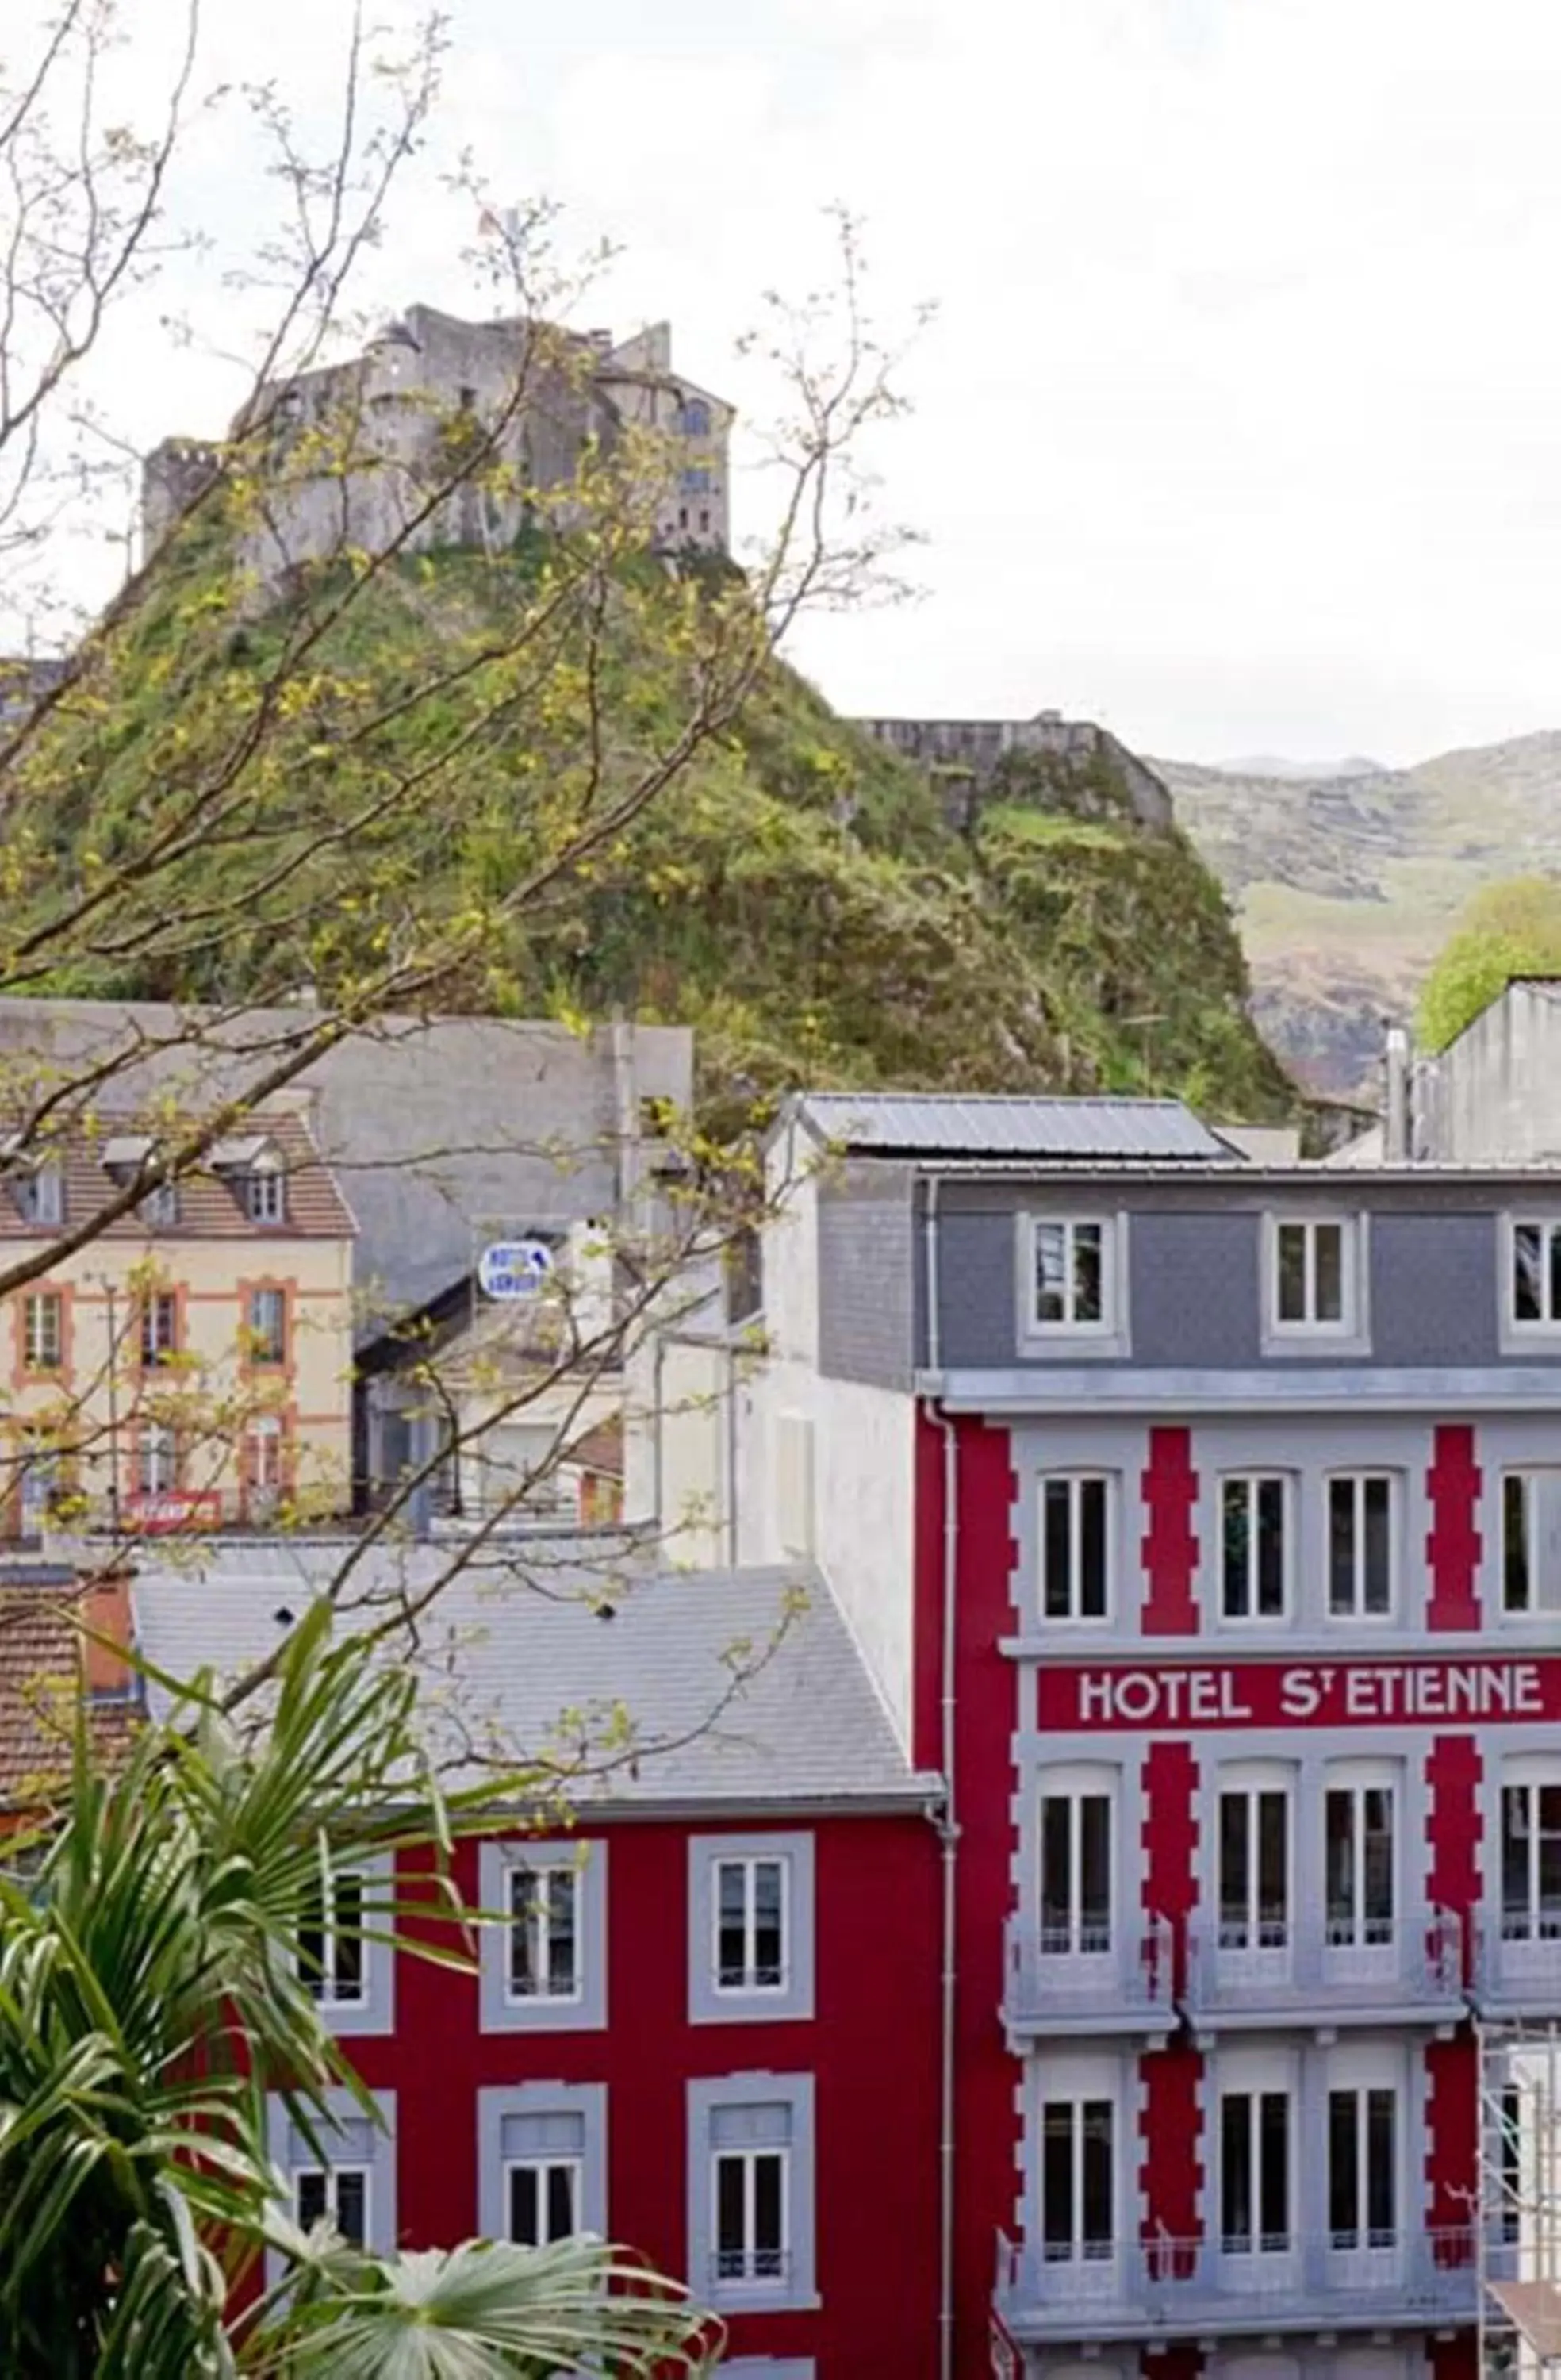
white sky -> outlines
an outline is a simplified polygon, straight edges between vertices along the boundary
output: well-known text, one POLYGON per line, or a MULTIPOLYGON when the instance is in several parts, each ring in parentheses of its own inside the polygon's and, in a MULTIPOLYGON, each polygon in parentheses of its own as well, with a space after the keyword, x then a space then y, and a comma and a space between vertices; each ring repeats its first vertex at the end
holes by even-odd
MULTIPOLYGON (((1556 0, 450 0, 456 39, 440 129, 374 272, 384 300, 466 306, 474 297, 455 257, 469 225, 438 193, 437 164, 469 143, 503 197, 556 196, 580 244, 606 233, 627 247, 585 314, 621 331, 670 315, 682 367, 742 403, 748 384, 731 350, 766 287, 804 288, 827 253, 819 210, 839 199, 865 216, 877 300, 891 322, 928 297, 941 309, 903 376, 917 410, 877 448, 890 512, 926 533, 916 606, 814 624, 795 655, 844 710, 1021 715, 1049 705, 1103 720, 1139 749, 1185 757, 1367 752, 1389 761, 1561 722, 1556 592, 1561 581, 1561 6, 1556 0)), ((328 99, 347 0, 209 0, 205 78, 272 73, 309 109, 328 99)), ((157 330, 163 294, 115 337, 111 395, 136 438, 218 426, 232 396, 224 376, 157 330)), ((241 241, 265 202, 229 119, 200 134, 176 195, 186 219, 241 241)), ((168 0, 128 0, 139 68, 168 0)), ((213 263, 203 314, 223 326, 213 263)))

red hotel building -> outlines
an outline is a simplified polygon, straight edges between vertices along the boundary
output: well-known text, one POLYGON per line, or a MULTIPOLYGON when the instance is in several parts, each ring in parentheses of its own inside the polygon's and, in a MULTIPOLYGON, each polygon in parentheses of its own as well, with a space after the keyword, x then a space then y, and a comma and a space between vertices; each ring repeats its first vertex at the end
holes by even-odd
POLYGON ((949 1773, 945 2032, 953 2110, 942 2373, 1078 2380, 1467 2380, 1475 2358, 1476 2017, 1561 2010, 1561 1181, 1553 1173, 1259 1164, 1171 1102, 840 1097, 798 1101, 776 1135, 776 1172, 802 1184, 765 1238, 761 1313, 771 1360, 742 1394, 731 1496, 744 1559, 817 1558, 916 1767, 949 1773))

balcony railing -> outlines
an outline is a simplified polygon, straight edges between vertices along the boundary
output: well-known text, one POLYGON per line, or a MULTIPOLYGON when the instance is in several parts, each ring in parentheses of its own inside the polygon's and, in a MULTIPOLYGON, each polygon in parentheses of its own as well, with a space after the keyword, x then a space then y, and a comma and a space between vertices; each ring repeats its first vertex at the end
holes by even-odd
POLYGON ((1016 2245, 998 2235, 997 2308, 1016 2337, 1084 2341, 1171 2331, 1195 2333, 1290 2330, 1358 2323, 1384 2328, 1474 2318, 1478 2266, 1472 2230, 1459 2228, 1407 2234, 1329 2233, 1249 2243, 1175 2239, 1079 2243, 1059 2252, 1040 2243, 1016 2245))
POLYGON ((1250 1928, 1212 1923, 1193 1929, 1189 1948, 1186 2009, 1193 2022, 1256 2024, 1280 2019, 1343 2021, 1456 2014, 1463 2005, 1463 1938, 1460 1920, 1452 1912, 1437 1912, 1425 1918, 1399 1922, 1378 1920, 1355 1928, 1326 1921, 1292 1927, 1276 1921, 1250 1928))
POLYGON ((1561 2003, 1561 1910, 1543 1908, 1532 1912, 1508 1912, 1482 1924, 1475 1938, 1473 1996, 1482 2016, 1551 2015, 1561 2003))
POLYGON ((1137 2032, 1174 2023, 1172 1932, 1168 1920, 1152 1918, 1130 1927, 1103 1923, 1034 1928, 1010 1920, 1006 1932, 1004 2016, 1009 2031, 1137 2032))

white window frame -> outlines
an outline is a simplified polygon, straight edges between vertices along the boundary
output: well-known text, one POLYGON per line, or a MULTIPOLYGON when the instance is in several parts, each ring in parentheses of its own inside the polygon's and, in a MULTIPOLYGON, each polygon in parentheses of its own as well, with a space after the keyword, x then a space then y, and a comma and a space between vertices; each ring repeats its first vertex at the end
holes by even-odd
POLYGON ((1125 2131, 1120 2076, 1112 2063, 1056 2058, 1043 2063, 1035 2107, 1035 2234, 1038 2252, 1047 2272, 1078 2271, 1091 2274, 1090 2289, 1094 2295, 1099 2276, 1119 2259, 1123 2237, 1124 2169, 1130 2152, 1125 2131), (1047 2239, 1047 2108, 1054 2105, 1072 2107, 1070 2147, 1073 2217, 1066 2242, 1047 2239), (1109 2131, 1108 2228, 1105 2240, 1089 2241, 1084 2231, 1084 2109, 1101 2103, 1107 2108, 1109 2131))
POLYGON ((761 2071, 695 2079, 686 2082, 688 2272, 696 2293, 720 2313, 812 2310, 818 2305, 816 2277, 816 2190, 815 2082, 812 2074, 761 2071), (776 2276, 719 2277, 716 2259, 718 2237, 717 2157, 750 2149, 784 2155, 782 2216, 783 2271, 776 2276), (789 2140, 782 2144, 716 2143, 717 2112, 779 2104, 789 2107, 789 2140))
POLYGON ((175 1177, 153 1183, 138 1203, 137 1214, 144 1226, 152 1231, 175 1228, 180 1220, 180 1204, 179 1184, 175 1177))
MULTIPOLYGON (((374 2091, 371 2097, 381 2122, 369 2132, 367 2159, 357 2153, 345 2154, 338 2163, 345 2169, 367 2168, 366 2241, 375 2252, 391 2252, 397 2247, 397 2095, 393 2089, 374 2091)), ((291 2111, 282 2093, 267 2094, 267 2141, 271 2164, 279 2178, 284 2205, 296 2208, 296 2175, 322 2169, 320 2155, 298 2137, 291 2111)), ((322 2094, 322 2119, 317 2126, 321 2146, 329 2149, 332 2131, 338 2127, 355 2143, 368 2119, 355 2092, 339 2086, 322 2094)), ((274 2286, 284 2277, 288 2264, 276 2251, 268 2250, 265 2257, 267 2286, 274 2286)))
POLYGON ((1504 1263, 1504 1290, 1501 1305, 1504 1341, 1531 1345, 1537 1340, 1561 1338, 1561 1307, 1553 1297, 1553 1245, 1561 1236, 1561 1219, 1553 1214, 1519 1213, 1504 1218, 1502 1242, 1504 1263), (1535 1317, 1519 1317, 1518 1310, 1518 1236, 1522 1232, 1537 1232, 1541 1236, 1540 1302, 1543 1312, 1535 1317))
POLYGON ((49 1156, 22 1171, 17 1178, 19 1194, 18 1203, 23 1220, 42 1228, 59 1228, 66 1220, 66 1171, 62 1159, 49 1156))
POLYGON ((1115 1962, 1122 1900, 1119 1775, 1113 1768, 1077 1766, 1040 1768, 1035 1775, 1035 1939, 1039 1955, 1047 1959, 1081 1961, 1102 1970, 1115 1962), (1083 1886, 1083 1802, 1097 1800, 1106 1803, 1108 1885, 1104 1940, 1097 1940, 1085 1922, 1083 1886), (1070 1806, 1067 1914, 1061 1928, 1047 1926, 1045 1807, 1048 1802, 1062 1802, 1070 1806))
POLYGON ((479 2087, 477 2095, 478 2170, 477 2182, 478 2236, 501 2241, 510 2237, 510 2174, 518 2168, 574 2164, 579 2168, 575 2207, 577 2235, 609 2236, 607 2200, 608 2168, 607 2147, 608 2086, 535 2082, 515 2085, 479 2087), (582 2147, 576 2151, 541 2148, 530 2155, 504 2155, 505 2126, 510 2118, 552 2119, 561 2117, 577 2119, 582 2147))
POLYGON ((582 1898, 579 1870, 561 1863, 549 1863, 534 1868, 520 1860, 511 1864, 507 1873, 506 1997, 512 2004, 528 2005, 538 1999, 554 2005, 578 2005, 583 1996, 581 1941, 582 1898), (567 1899, 567 1925, 561 1929, 569 1946, 569 1980, 566 1986, 555 1986, 551 1975, 556 1919, 562 1912, 554 1904, 567 1899), (516 1936, 526 1936, 526 1966, 534 1979, 530 1989, 518 1989, 514 1981, 516 1936))
POLYGON ((1543 1560, 1543 1533, 1536 1522, 1536 1484, 1550 1482, 1555 1496, 1561 1499, 1561 1464, 1533 1462, 1505 1465, 1498 1475, 1497 1545, 1498 1548, 1498 1600, 1501 1618, 1507 1622, 1555 1619, 1561 1610, 1561 1560, 1549 1585, 1548 1599, 1543 1590, 1547 1583, 1543 1560), (1525 1602, 1517 1605, 1508 1600, 1508 1515, 1509 1486, 1520 1483, 1524 1515, 1525 1559, 1528 1573, 1525 1602))
POLYGON ((710 2199, 713 2231, 711 2283, 721 2293, 770 2289, 785 2285, 789 2273, 791 2248, 792 2149, 789 2143, 749 2147, 713 2147, 710 2153, 710 2199), (743 2172, 743 2245, 724 2249, 720 2237, 722 2168, 735 2165, 743 2172), (778 2167, 779 2241, 773 2248, 757 2245, 758 2168, 761 2163, 778 2167), (722 2269, 723 2257, 737 2255, 743 2260, 737 2270, 722 2269), (771 2270, 757 2269, 760 2257, 776 2259, 771 2270))
POLYGON ((1401 1569, 1404 1495, 1400 1474, 1383 1467, 1331 1470, 1323 1482, 1323 1531, 1325 1608, 1329 1620, 1347 1626, 1381 1624, 1391 1621, 1398 1608, 1401 1569), (1366 1574, 1365 1488, 1369 1481, 1385 1481, 1387 1490, 1387 1601, 1381 1610, 1367 1609, 1364 1599, 1366 1574), (1348 1483, 1353 1488, 1354 1528, 1353 1601, 1348 1611, 1336 1609, 1333 1600, 1333 1501, 1335 1487, 1348 1483))
POLYGON ((317 2180, 324 2184, 325 2212, 340 2231, 338 2210, 340 2182, 347 2175, 361 2180, 363 2191, 363 2216, 361 2240, 351 2243, 368 2248, 373 2241, 373 2166, 346 2161, 339 2165, 292 2167, 289 2173, 293 2215, 300 2229, 308 2229, 300 2203, 304 2182, 317 2180))
POLYGON ((1016 1330, 1020 1352, 1034 1357, 1099 1359, 1123 1356, 1128 1349, 1128 1227, 1123 1211, 1023 1209, 1017 1218, 1016 1263, 1016 1330), (1069 1315, 1065 1319, 1043 1319, 1039 1311, 1039 1232, 1060 1228, 1069 1255, 1067 1274, 1069 1315), (1101 1313, 1095 1319, 1080 1318, 1072 1310, 1074 1269, 1071 1258, 1074 1236, 1083 1228, 1100 1232, 1101 1313))
POLYGON ((1326 1961, 1334 1965, 1366 1961, 1377 1971, 1397 1962, 1398 1943, 1405 1922, 1405 1838, 1408 1816, 1404 1770, 1398 1762, 1361 1760, 1325 1764, 1322 1773, 1323 1925, 1326 1961), (1328 1911, 1327 1845, 1327 1796, 1334 1792, 1349 1793, 1354 1798, 1355 1815, 1352 1823, 1353 1909, 1348 1921, 1332 1919, 1328 1911), (1366 1910, 1364 1794, 1375 1791, 1389 1793, 1391 1816, 1390 1913, 1386 1920, 1370 1916, 1366 1910), (1330 1931, 1335 1924, 1348 1922, 1351 1932, 1335 1940, 1330 1931), (1368 1928, 1386 1924, 1388 1930, 1386 1939, 1372 1939, 1368 1928))
POLYGON ((514 2244, 540 2247, 580 2237, 586 2228, 583 2214, 585 2170, 585 2155, 556 2155, 511 2158, 502 2162, 505 2222, 501 2237, 514 2244), (520 2174, 530 2174, 536 2181, 538 2205, 546 2229, 552 2179, 561 2173, 568 2176, 571 2214, 569 2229, 533 2241, 516 2241, 514 2230, 514 2182, 520 2174))
POLYGON ((158 1366, 178 1352, 179 1306, 176 1293, 169 1289, 152 1288, 140 1299, 139 1323, 139 1362, 144 1368, 158 1366), (165 1335, 160 1326, 164 1318, 168 1326, 165 1335))
POLYGON ((243 1201, 246 1218, 256 1226, 280 1226, 286 1222, 285 1178, 281 1164, 274 1160, 260 1160, 243 1175, 243 1201))
POLYGON ((1406 2194, 1406 2139, 1408 2109, 1403 2081, 1399 2075, 1358 2071, 1353 2061, 1327 2074, 1324 2096, 1323 2179, 1327 2216, 1324 2229, 1330 2254, 1338 2259, 1379 2259, 1396 2256, 1405 2238, 1408 2205, 1406 2194), (1394 2105, 1390 2170, 1394 2223, 1386 2237, 1374 2237, 1368 2218, 1357 2221, 1352 2238, 1335 2228, 1331 2217, 1333 2174, 1332 2153, 1332 2103, 1336 2095, 1351 2095, 1356 2101, 1356 2170, 1354 2178, 1358 2217, 1369 2218, 1371 2174, 1369 2102, 1372 2094, 1386 2094, 1394 2105))
POLYGON ((359 1943, 362 1987, 355 1996, 344 1996, 335 1989, 333 1933, 330 1922, 322 1927, 326 1954, 322 1990, 315 1991, 312 1979, 304 1979, 322 2022, 333 2034, 345 2038, 385 2035, 394 2032, 395 1958, 393 1900, 395 1889, 393 1856, 388 1853, 358 1858, 348 1857, 332 1864, 332 1882, 349 1876, 357 1880, 360 1895, 360 1922, 364 1929, 359 1943))
POLYGON ((1561 1793, 1561 1756, 1541 1754, 1519 1755, 1502 1762, 1497 1772, 1494 1817, 1497 1850, 1497 1872, 1495 1885, 1496 1921, 1504 1958, 1516 1954, 1519 1962, 1527 1956, 1555 1957, 1550 1947, 1561 1941, 1561 1900, 1549 1915, 1540 1890, 1539 1847, 1543 1836, 1539 1827, 1537 1797, 1544 1790, 1561 1793), (1531 1798, 1526 1906, 1517 1923, 1508 1914, 1506 1892, 1507 1808, 1508 1793, 1520 1793, 1531 1798))
POLYGON ((710 1952, 716 1993, 739 1998, 759 1993, 783 1998, 788 1987, 792 1931, 790 1865, 784 1855, 735 1852, 715 1858, 710 1952), (758 1888, 760 1870, 771 1870, 776 1872, 779 1961, 773 1973, 761 1973, 758 1954, 758 1888), (721 1958, 721 1939, 726 1929, 725 1874, 733 1870, 741 1876, 743 1906, 740 1925, 744 1946, 743 1967, 730 1980, 721 1958))
POLYGON ((1295 1771, 1284 1763, 1233 1763, 1216 1770, 1213 1799, 1214 1873, 1212 1887, 1216 1951, 1224 1969, 1259 1960, 1261 1973, 1272 1973, 1288 1964, 1296 1927, 1297 1840, 1298 1795, 1295 1771), (1285 1818, 1284 1914, 1276 1938, 1265 1939, 1265 1927, 1273 1928, 1277 1921, 1262 1918, 1258 1879, 1261 1868, 1256 1803, 1265 1795, 1281 1799, 1285 1818), (1243 1941, 1226 1940, 1222 1805, 1227 1797, 1244 1801, 1248 1804, 1246 1915, 1237 1922, 1249 1937, 1243 1941))
POLYGON ((1266 1213, 1264 1222, 1263 1346, 1265 1354, 1302 1354, 1313 1351, 1322 1355, 1368 1352, 1369 1218, 1363 1213, 1315 1212, 1280 1209, 1266 1213), (1325 1228, 1340 1232, 1340 1315, 1337 1318, 1282 1318, 1279 1307, 1281 1276, 1280 1232, 1295 1228, 1306 1231, 1305 1279, 1309 1286, 1307 1304, 1314 1303, 1317 1231, 1325 1228))
POLYGON ((1249 2074, 1239 2070, 1233 2075, 1220 2074, 1215 2099, 1217 2224, 1215 2231, 1221 2258, 1240 2259, 1249 2269, 1292 2256, 1297 2245, 1297 2205, 1298 2200, 1296 2095, 1289 2080, 1278 2075, 1249 2074), (1255 2219, 1250 2234, 1226 2233, 1223 2221, 1225 2188, 1225 2112, 1228 2100, 1244 2100, 1247 2107, 1248 2153, 1252 2163, 1252 2192, 1254 2218, 1261 2215, 1265 2183, 1262 2103, 1267 2097, 1284 2101, 1285 2229, 1281 2235, 1263 2231, 1255 2219))
POLYGON ((1296 1506, 1293 1478, 1286 1472, 1271 1469, 1224 1471, 1218 1477, 1216 1535, 1218 1580, 1218 1612, 1221 1624, 1241 1629, 1283 1626, 1291 1617, 1296 1506), (1264 1612, 1257 1608, 1259 1586, 1259 1539, 1254 1519, 1259 1487, 1275 1483, 1280 1489, 1280 1606, 1277 1612, 1264 1612), (1245 1488, 1248 1517, 1247 1579, 1249 1608, 1245 1612, 1230 1609, 1227 1597, 1225 1527, 1227 1490, 1235 1488, 1245 1488))
POLYGON ((1045 1629, 1108 1626, 1114 1615, 1119 1521, 1116 1476, 1107 1471, 1055 1471, 1039 1474, 1036 1489, 1039 1624, 1045 1629), (1084 1488, 1099 1488, 1102 1501, 1103 1603, 1100 1612, 1083 1611, 1081 1553, 1083 1536, 1081 1522, 1084 1488), (1059 1487, 1068 1490, 1069 1544, 1068 1611, 1051 1614, 1047 1609, 1049 1578, 1047 1510, 1049 1492, 1059 1487))
POLYGON ((484 1916, 478 1944, 480 2022, 483 2032, 602 2030, 607 2022, 607 1909, 608 1844, 600 1837, 575 1840, 517 1840, 484 1842, 479 1849, 479 1900, 484 1916), (511 1990, 512 1874, 518 1867, 538 1876, 563 1868, 575 1876, 575 1987, 569 1996, 549 1993, 515 1994, 511 1990))
POLYGON ((273 1370, 284 1367, 288 1362, 290 1341, 289 1296, 284 1285, 274 1282, 260 1282, 248 1289, 246 1302, 246 1355, 248 1363, 255 1368, 273 1370), (263 1349, 260 1343, 262 1333, 255 1318, 258 1304, 261 1299, 274 1300, 279 1327, 276 1342, 267 1341, 263 1349), (269 1352, 272 1343, 277 1348, 275 1353, 269 1352))
POLYGON ((691 2023, 775 2022, 812 2018, 815 2010, 816 1957, 816 1843, 812 1831, 696 1835, 688 1840, 688 2020, 691 2023), (720 1979, 720 1919, 719 1870, 723 1862, 780 1862, 782 1873, 782 1979, 780 1985, 722 1985, 720 1979))
POLYGON ((59 1289, 42 1288, 24 1292, 22 1301, 22 1370, 27 1373, 52 1376, 64 1370, 66 1294, 59 1289), (53 1330, 43 1329, 44 1317, 52 1317, 53 1330))
POLYGON ((136 1493, 145 1496, 176 1493, 179 1489, 181 1463, 178 1430, 170 1423, 150 1419, 139 1424, 134 1448, 136 1493))

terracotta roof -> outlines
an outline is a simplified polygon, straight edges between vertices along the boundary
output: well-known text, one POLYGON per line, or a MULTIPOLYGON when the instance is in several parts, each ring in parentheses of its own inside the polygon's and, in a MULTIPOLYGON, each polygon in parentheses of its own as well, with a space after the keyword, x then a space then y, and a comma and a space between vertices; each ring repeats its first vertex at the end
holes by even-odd
MULTIPOLYGON (((176 1220, 158 1221, 151 1211, 130 1212, 105 1228, 104 1237, 123 1239, 242 1238, 266 1241, 354 1236, 357 1224, 329 1166, 321 1158, 305 1117, 296 1111, 257 1111, 243 1135, 216 1143, 205 1162, 178 1181, 176 1220), (247 1168, 264 1148, 272 1153, 284 1184, 284 1217, 280 1221, 252 1221, 243 1202, 247 1168)), ((71 1225, 90 1217, 134 1175, 162 1137, 181 1129, 164 1114, 155 1120, 117 1115, 95 1131, 77 1123, 64 1134, 56 1151, 64 1165, 65 1222, 71 1225)), ((45 1150, 42 1135, 30 1135, 22 1157, 9 1158, 14 1135, 0 1136, 0 1241, 46 1238, 59 1224, 30 1218, 23 1206, 35 1161, 45 1150)))
MULTIPOLYGON (((0 1803, 43 1801, 68 1771, 81 1672, 80 1640, 72 1614, 83 1590, 69 1577, 46 1584, 27 1577, 0 1578, 0 1803)), ((93 1709, 91 1725, 101 1750, 112 1751, 127 1742, 134 1711, 129 1703, 103 1702, 93 1709)))

